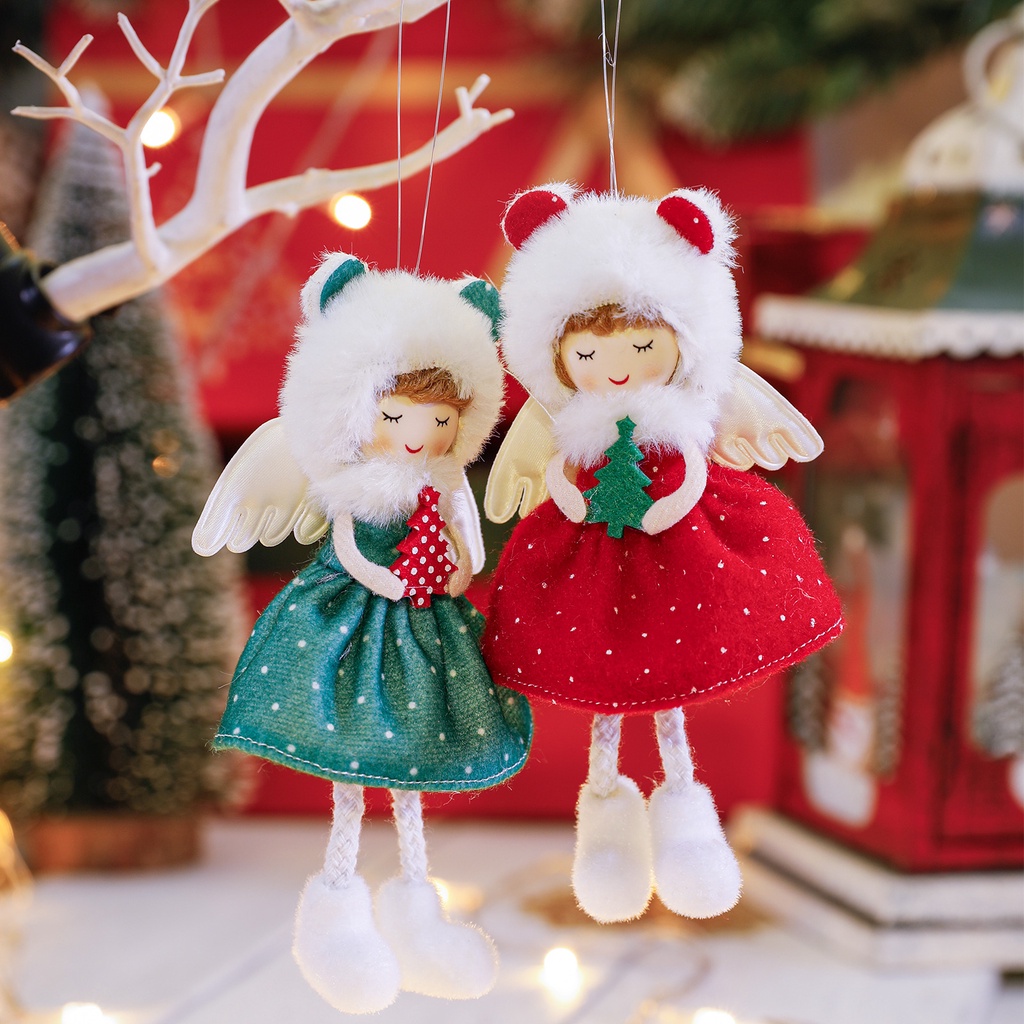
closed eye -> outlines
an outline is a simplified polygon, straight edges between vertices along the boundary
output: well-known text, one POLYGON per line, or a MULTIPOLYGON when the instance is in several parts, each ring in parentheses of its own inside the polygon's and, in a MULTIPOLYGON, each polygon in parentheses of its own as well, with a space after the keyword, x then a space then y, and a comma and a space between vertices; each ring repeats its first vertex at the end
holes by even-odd
POLYGON ((388 414, 382 410, 382 414, 386 422, 398 422, 402 417, 402 413, 396 416, 392 416, 388 414))
POLYGON ((593 359, 596 351, 596 349, 588 353, 584 353, 577 351, 576 355, 577 354, 580 360, 589 360, 593 359))
POLYGON ((442 427, 447 426, 450 420, 450 416, 442 420, 435 417, 435 421, 438 427, 442 427))
POLYGON ((647 344, 638 346, 634 344, 633 347, 637 352, 648 351, 652 349, 654 342, 653 337, 647 344))

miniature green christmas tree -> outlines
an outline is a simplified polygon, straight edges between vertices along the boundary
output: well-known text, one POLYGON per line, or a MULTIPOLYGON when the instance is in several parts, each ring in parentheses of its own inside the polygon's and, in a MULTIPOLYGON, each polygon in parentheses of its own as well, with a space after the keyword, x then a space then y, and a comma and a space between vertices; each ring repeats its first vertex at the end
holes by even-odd
POLYGON ((599 484, 583 493, 589 505, 586 521, 593 523, 607 523, 609 536, 621 539, 625 525, 640 530, 644 514, 654 503, 644 490, 652 481, 638 467, 644 456, 631 437, 636 424, 628 416, 616 423, 620 436, 604 453, 610 462, 594 473, 599 484))
MULTIPOLYGON (((96 321, 95 338, 86 353, 0 410, 0 466, 5 492, 0 508, 0 629, 9 636, 14 652, 0 669, 0 806, 16 820, 73 813, 114 812, 187 817, 235 787, 233 762, 209 751, 241 637, 240 579, 231 558, 201 559, 191 551, 191 533, 213 479, 213 443, 192 407, 167 316, 158 298, 147 295, 96 321)), ((63 261, 128 236, 128 211, 116 151, 95 134, 78 127, 53 165, 53 174, 38 203, 33 244, 43 257, 63 261)))

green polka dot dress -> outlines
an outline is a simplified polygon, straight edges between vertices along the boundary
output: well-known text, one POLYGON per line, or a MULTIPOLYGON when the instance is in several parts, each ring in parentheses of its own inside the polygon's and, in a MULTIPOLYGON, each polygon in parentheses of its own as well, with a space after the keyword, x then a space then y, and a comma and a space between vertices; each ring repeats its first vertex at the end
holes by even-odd
MULTIPOLYGON (((414 608, 408 599, 393 601, 369 591, 341 566, 329 537, 310 564, 276 596, 257 622, 236 669, 214 747, 237 748, 286 766, 329 779, 367 786, 426 791, 456 791, 488 788, 509 778, 523 767, 529 750, 533 724, 525 697, 492 682, 477 645, 485 621, 464 597, 435 596, 427 608, 414 608)), ((407 534, 406 523, 402 519, 385 527, 356 522, 355 541, 365 558, 387 567, 399 556, 395 545, 407 534)))

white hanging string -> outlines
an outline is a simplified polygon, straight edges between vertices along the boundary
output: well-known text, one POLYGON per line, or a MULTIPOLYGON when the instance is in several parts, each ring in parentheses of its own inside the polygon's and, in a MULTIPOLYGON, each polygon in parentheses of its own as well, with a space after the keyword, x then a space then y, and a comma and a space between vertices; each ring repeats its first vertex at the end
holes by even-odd
POLYGON ((618 195, 614 140, 617 61, 622 2, 618 0, 616 13, 614 41, 610 50, 608 41, 605 5, 605 0, 599 0, 601 15, 602 68, 609 145, 609 184, 612 195, 618 195), (609 67, 611 71, 611 81, 609 87, 609 67))
POLYGON ((398 23, 398 46, 396 88, 396 130, 397 152, 397 217, 396 270, 401 270, 402 216, 402 148, 401 125, 402 73, 403 51, 404 0, 400 0, 398 23))
POLYGON ((424 203, 418 252, 415 267, 415 273, 419 274, 424 243, 427 217, 430 200, 435 159, 435 152, 438 133, 446 70, 447 57, 448 53, 451 12, 451 0, 447 0, 442 59, 433 133, 424 203))

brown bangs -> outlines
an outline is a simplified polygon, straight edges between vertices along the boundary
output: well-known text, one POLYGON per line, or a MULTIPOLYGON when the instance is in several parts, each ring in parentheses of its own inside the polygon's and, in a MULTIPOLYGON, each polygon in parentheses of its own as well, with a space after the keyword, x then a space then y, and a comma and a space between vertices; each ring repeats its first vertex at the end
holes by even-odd
POLYGON ((419 404, 443 403, 451 406, 461 413, 471 404, 471 397, 461 397, 459 387, 452 373, 445 368, 432 367, 400 374, 396 378, 391 394, 406 397, 419 404))

